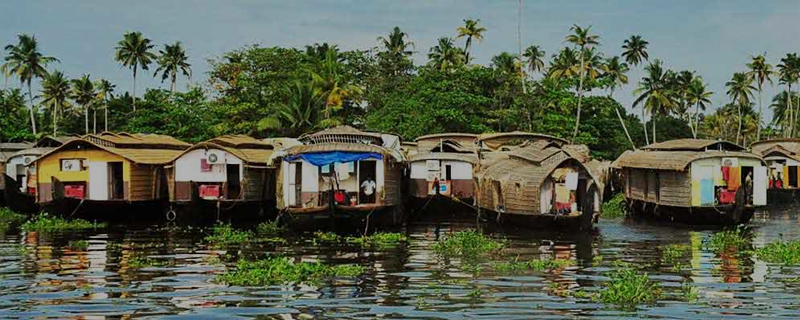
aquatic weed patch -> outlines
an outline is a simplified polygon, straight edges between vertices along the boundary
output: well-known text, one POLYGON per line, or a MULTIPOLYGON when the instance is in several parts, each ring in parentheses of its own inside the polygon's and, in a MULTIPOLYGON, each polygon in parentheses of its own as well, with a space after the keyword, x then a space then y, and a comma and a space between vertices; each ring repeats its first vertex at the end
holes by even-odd
POLYGON ((408 241, 407 237, 403 234, 399 233, 389 233, 379 232, 368 236, 356 237, 348 237, 346 242, 357 244, 363 247, 380 248, 391 248, 398 247, 400 244, 408 241))
POLYGON ((73 240, 69 241, 66 247, 71 250, 78 251, 83 251, 87 250, 89 246, 89 242, 85 240, 73 240))
POLYGON ((255 235, 251 231, 237 230, 233 228, 230 224, 219 223, 214 225, 211 234, 205 237, 205 240, 210 243, 217 246, 227 246, 245 243, 255 239, 255 235))
POLYGON ((624 193, 618 193, 609 200, 602 205, 601 217, 605 219, 613 219, 623 217, 627 215, 627 208, 624 193))
POLYGON ((4 233, 17 227, 25 221, 26 215, 15 212, 9 208, 4 207, 0 207, 0 233, 4 233))
POLYGON ((662 247, 661 258, 661 263, 664 264, 671 265, 673 270, 678 271, 683 268, 682 261, 683 257, 687 255, 690 251, 690 246, 683 244, 670 244, 662 247))
POLYGON ((526 271, 535 271, 539 272, 560 269, 574 264, 573 262, 568 260, 554 259, 533 259, 535 260, 521 261, 499 262, 493 264, 493 268, 497 271, 503 273, 518 273, 526 271))
POLYGON ((313 235, 312 243, 316 245, 324 243, 336 243, 341 242, 342 238, 337 233, 331 232, 315 231, 313 235))
POLYGON ((25 222, 21 227, 23 231, 32 232, 48 232, 71 231, 101 229, 106 227, 105 223, 90 222, 82 219, 74 219, 70 220, 59 217, 50 216, 46 214, 41 214, 25 222))
POLYGON ((741 226, 731 229, 727 229, 716 233, 709 237, 706 242, 707 248, 719 255, 720 254, 730 252, 734 252, 738 254, 746 254, 750 253, 750 247, 751 243, 750 238, 750 231, 746 228, 741 226))
POLYGON ((280 226, 276 220, 272 220, 274 221, 269 221, 260 223, 256 228, 256 233, 261 237, 276 237, 280 235, 285 231, 284 227, 280 226))
POLYGON ((761 248, 756 249, 756 253, 759 259, 769 263, 778 263, 786 265, 795 265, 800 264, 800 240, 786 241, 788 242, 780 241, 772 242, 761 248))
POLYGON ((447 236, 433 245, 432 248, 438 255, 468 258, 475 258, 497 252, 503 249, 506 245, 504 241, 499 241, 476 231, 460 231, 447 236))
POLYGON ((216 282, 228 285, 245 286, 253 286, 272 285, 292 283, 316 283, 326 278, 335 277, 356 277, 364 272, 364 267, 356 265, 344 265, 330 266, 316 262, 293 262, 289 257, 272 257, 255 261, 239 260, 234 268, 215 278, 216 282))
POLYGON ((613 271, 610 275, 610 280, 605 283, 603 287, 596 296, 596 300, 609 304, 613 304, 622 309, 629 310, 633 310, 642 305, 651 304, 659 299, 661 292, 660 286, 655 282, 651 281, 647 273, 638 273, 637 270, 630 268, 623 268, 613 271))

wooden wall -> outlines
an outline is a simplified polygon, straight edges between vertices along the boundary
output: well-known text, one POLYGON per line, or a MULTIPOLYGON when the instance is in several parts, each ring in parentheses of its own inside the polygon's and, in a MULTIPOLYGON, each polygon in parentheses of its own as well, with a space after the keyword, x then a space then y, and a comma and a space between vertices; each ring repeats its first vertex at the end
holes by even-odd
POLYGON ((259 200, 263 199, 264 190, 263 189, 266 170, 267 169, 246 167, 244 169, 244 174, 242 183, 243 191, 245 192, 244 197, 245 200, 259 200))
POLYGON ((131 166, 130 175, 129 194, 127 199, 132 201, 143 200, 151 200, 155 198, 156 186, 158 180, 156 176, 156 167, 152 165, 135 164, 131 166))
POLYGON ((685 207, 691 206, 691 181, 688 171, 678 171, 626 168, 623 171, 623 176, 624 190, 627 198, 632 199, 645 201, 662 205, 685 207))
POLYGON ((402 166, 399 164, 389 160, 384 160, 384 189, 385 197, 383 201, 385 205, 395 205, 400 203, 401 197, 402 170, 402 166))

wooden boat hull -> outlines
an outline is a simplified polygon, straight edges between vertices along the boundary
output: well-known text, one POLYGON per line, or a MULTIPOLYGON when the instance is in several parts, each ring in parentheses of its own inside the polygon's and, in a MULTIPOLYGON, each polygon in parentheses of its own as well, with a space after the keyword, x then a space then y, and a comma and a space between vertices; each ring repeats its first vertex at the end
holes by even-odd
POLYGON ((285 225, 297 230, 318 230, 322 229, 331 230, 371 230, 395 227, 404 224, 406 217, 400 205, 391 206, 345 206, 337 205, 332 207, 286 208, 280 211, 277 218, 281 225, 285 225))
POLYGON ((152 222, 156 223, 167 222, 166 212, 169 204, 167 200, 128 201, 126 200, 96 200, 80 199, 64 197, 55 199, 49 202, 41 204, 43 210, 51 214, 71 218, 78 218, 95 221, 132 222, 141 223, 152 222))
POLYGON ((777 207, 790 206, 795 205, 798 201, 800 197, 800 189, 793 188, 779 189, 774 188, 767 190, 767 205, 770 207, 777 207))
POLYGON ((628 204, 631 215, 635 217, 656 218, 654 219, 693 225, 718 225, 722 226, 743 224, 749 222, 752 218, 756 209, 751 206, 727 205, 700 207, 679 207, 658 205, 637 200, 630 200, 628 204))
POLYGON ((226 200, 196 199, 191 201, 174 201, 170 203, 170 207, 175 213, 173 220, 182 223, 188 222, 206 224, 214 223, 217 221, 223 221, 235 224, 241 224, 251 222, 256 222, 274 219, 276 216, 275 201, 237 200, 226 200))
POLYGON ((414 216, 415 216, 437 212, 446 212, 454 214, 463 214, 465 213, 474 216, 475 212, 474 202, 474 198, 457 198, 439 195, 431 195, 433 196, 419 197, 411 197, 409 200, 410 208, 414 216))
POLYGON ((567 215, 543 214, 530 214, 500 213, 490 210, 482 212, 481 216, 505 226, 519 226, 524 228, 537 229, 579 230, 588 230, 593 228, 593 216, 582 214, 573 216, 567 215))
POLYGON ((24 214, 34 214, 39 212, 40 208, 36 201, 35 195, 31 194, 23 193, 20 189, 21 186, 14 180, 10 176, 4 175, 6 189, 0 191, 1 195, 4 200, 4 205, 16 212, 24 214))

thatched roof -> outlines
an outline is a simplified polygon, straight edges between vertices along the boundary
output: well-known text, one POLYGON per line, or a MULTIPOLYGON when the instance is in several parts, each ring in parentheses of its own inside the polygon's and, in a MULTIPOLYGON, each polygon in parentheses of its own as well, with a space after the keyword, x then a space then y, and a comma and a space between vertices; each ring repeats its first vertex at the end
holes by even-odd
POLYGON ((478 160, 477 155, 473 153, 464 153, 442 152, 428 152, 430 153, 417 154, 409 157, 409 162, 414 162, 432 160, 449 160, 467 162, 473 164, 477 164, 478 160))
POLYGON ((488 140, 516 138, 525 139, 543 139, 555 141, 567 144, 568 142, 567 140, 553 136, 544 134, 518 131, 513 132, 497 133, 486 133, 478 135, 477 140, 480 141, 488 141, 488 140))
POLYGON ((176 156, 174 160, 193 150, 202 149, 219 149, 227 152, 237 157, 246 163, 251 164, 265 164, 274 151, 274 146, 261 140, 255 139, 245 135, 227 135, 214 138, 197 144, 188 149, 176 156))
POLYGON ((647 151, 643 150, 631 151, 630 150, 625 152, 614 162, 613 167, 618 168, 626 168, 624 167, 636 168, 680 171, 684 171, 691 162, 698 160, 712 158, 730 157, 747 158, 761 160, 761 157, 751 153, 745 152, 711 151, 647 151))
POLYGON ((433 134, 421 136, 415 139, 415 141, 434 139, 438 140, 439 139, 458 138, 465 139, 463 138, 471 139, 475 139, 479 136, 477 134, 463 133, 441 133, 437 134, 433 134))
POLYGON ((171 137, 162 135, 115 133, 104 132, 98 135, 87 135, 79 139, 72 140, 60 146, 41 156, 37 161, 63 150, 79 149, 83 147, 91 147, 103 150, 119 156, 135 163, 142 164, 164 164, 171 161, 191 145, 171 137))
POLYGON ((261 140, 261 141, 274 146, 276 150, 277 149, 286 148, 299 145, 303 144, 299 140, 294 138, 279 137, 277 138, 266 138, 261 140))
POLYGON ((792 138, 784 138, 780 139, 763 140, 753 143, 750 147, 752 152, 764 156, 771 152, 775 151, 774 147, 779 147, 785 150, 791 154, 800 154, 800 139, 792 138))
POLYGON ((8 142, 4 143, 0 143, 0 162, 4 162, 14 154, 18 151, 26 149, 33 147, 33 143, 27 142, 8 142))
POLYGON ((55 148, 44 147, 41 147, 37 148, 32 148, 21 150, 13 154, 9 159, 14 157, 21 156, 29 155, 40 156, 47 153, 48 152, 53 150, 55 148))
POLYGON ((48 148, 57 147, 68 142, 80 138, 76 136, 45 136, 37 141, 34 147, 50 147, 48 148))
POLYGON ((654 143, 641 148, 645 150, 658 150, 681 151, 703 151, 707 150, 734 151, 742 151, 744 148, 731 142, 702 139, 677 139, 663 142, 654 143))

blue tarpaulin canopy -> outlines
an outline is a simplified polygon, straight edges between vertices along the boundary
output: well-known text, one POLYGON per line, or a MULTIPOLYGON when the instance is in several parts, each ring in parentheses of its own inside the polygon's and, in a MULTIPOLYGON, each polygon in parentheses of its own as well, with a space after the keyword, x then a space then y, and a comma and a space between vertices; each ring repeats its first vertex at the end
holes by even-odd
POLYGON ((285 158, 286 161, 294 161, 298 159, 302 159, 316 166, 322 166, 337 162, 341 163, 357 161, 368 159, 375 159, 380 160, 384 158, 380 153, 364 152, 353 152, 331 151, 329 152, 306 153, 295 155, 290 155, 285 158))

